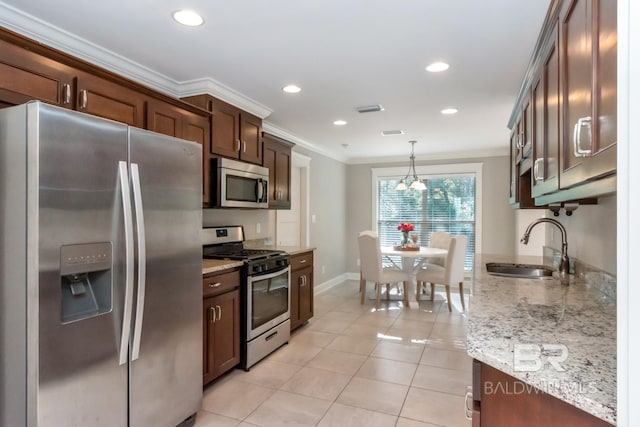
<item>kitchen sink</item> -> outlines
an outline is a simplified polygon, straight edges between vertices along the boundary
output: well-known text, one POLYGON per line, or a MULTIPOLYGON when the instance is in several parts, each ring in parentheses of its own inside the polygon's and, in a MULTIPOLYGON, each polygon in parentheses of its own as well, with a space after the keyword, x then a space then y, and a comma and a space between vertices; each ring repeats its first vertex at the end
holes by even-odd
POLYGON ((555 270, 550 267, 542 265, 507 263, 486 263, 487 272, 492 275, 519 278, 550 278, 555 270))

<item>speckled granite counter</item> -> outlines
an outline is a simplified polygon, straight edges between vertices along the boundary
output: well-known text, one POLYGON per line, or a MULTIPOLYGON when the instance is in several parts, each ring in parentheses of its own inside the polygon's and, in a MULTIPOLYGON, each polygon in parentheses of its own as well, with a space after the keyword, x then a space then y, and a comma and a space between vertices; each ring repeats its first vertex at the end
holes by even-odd
POLYGON ((203 259, 203 272, 202 270, 203 275, 220 271, 236 267, 239 267, 243 265, 242 261, 225 260, 209 259, 203 259))
MULTIPOLYGON (((476 264, 473 275, 468 324, 467 350, 470 356, 610 423, 616 424, 616 311, 615 300, 601 291, 599 286, 572 277, 569 286, 562 286, 558 278, 548 279, 526 279, 491 276, 486 271, 485 262, 513 262, 535 264, 542 264, 541 257, 505 257, 486 255, 476 255, 476 264), (523 357, 518 364, 514 362, 514 345, 529 344, 533 349, 540 348, 542 353, 539 360, 544 364, 538 371, 528 371, 523 357), (555 356, 561 356, 565 347, 543 347, 548 344, 566 346, 567 359, 557 362, 562 371, 547 362, 555 356)), ((528 363, 535 365, 537 359, 528 363)))

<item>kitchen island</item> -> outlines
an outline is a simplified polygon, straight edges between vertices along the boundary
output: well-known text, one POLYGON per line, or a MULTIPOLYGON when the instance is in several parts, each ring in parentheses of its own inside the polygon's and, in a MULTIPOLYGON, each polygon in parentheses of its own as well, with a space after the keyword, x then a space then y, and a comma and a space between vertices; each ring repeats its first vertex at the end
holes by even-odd
MULTIPOLYGON (((606 276, 593 273, 570 277, 569 285, 562 285, 558 276, 547 279, 529 279, 494 276, 487 274, 486 262, 512 262, 534 264, 542 264, 542 257, 513 257, 482 255, 477 254, 472 280, 468 327, 467 350, 471 357, 522 382, 611 424, 616 424, 616 310, 615 289, 606 276)), ((479 401, 478 390, 490 394, 495 391, 478 382, 474 374, 474 383, 479 385, 474 393, 474 400, 479 401)), ((513 395, 519 390, 501 390, 513 395)))

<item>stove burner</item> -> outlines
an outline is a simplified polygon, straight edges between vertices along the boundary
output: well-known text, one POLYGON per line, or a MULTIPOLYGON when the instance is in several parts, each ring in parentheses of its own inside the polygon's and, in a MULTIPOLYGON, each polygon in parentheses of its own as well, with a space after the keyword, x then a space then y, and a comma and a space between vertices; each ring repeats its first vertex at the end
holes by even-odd
POLYGON ((283 252, 274 250, 262 249, 251 249, 237 248, 231 249, 227 248, 205 247, 203 255, 204 258, 213 259, 223 259, 246 260, 251 260, 264 259, 278 255, 282 255, 283 252))

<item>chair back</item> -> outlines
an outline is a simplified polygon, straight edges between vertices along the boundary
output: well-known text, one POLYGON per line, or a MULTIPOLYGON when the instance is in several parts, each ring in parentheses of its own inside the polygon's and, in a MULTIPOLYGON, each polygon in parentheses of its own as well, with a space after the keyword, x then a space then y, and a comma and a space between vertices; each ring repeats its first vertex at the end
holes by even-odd
POLYGON ((440 232, 438 231, 431 234, 430 242, 429 246, 432 247, 442 249, 448 249, 451 238, 451 234, 444 232, 440 232))
POLYGON ((370 231, 366 231, 359 234, 358 239, 358 243, 360 259, 361 277, 363 280, 379 282, 382 278, 382 257, 378 235, 370 231))
POLYGON ((461 282, 464 280, 464 262, 465 262, 468 239, 466 235, 459 235, 457 236, 452 236, 449 244, 447 258, 446 256, 444 277, 446 282, 449 284, 453 284, 461 282))
MULTIPOLYGON (((451 234, 446 232, 436 231, 431 234, 429 246, 435 248, 448 250, 451 239, 451 234)), ((442 257, 431 257, 427 259, 427 263, 436 265, 444 267, 446 259, 442 257)))

